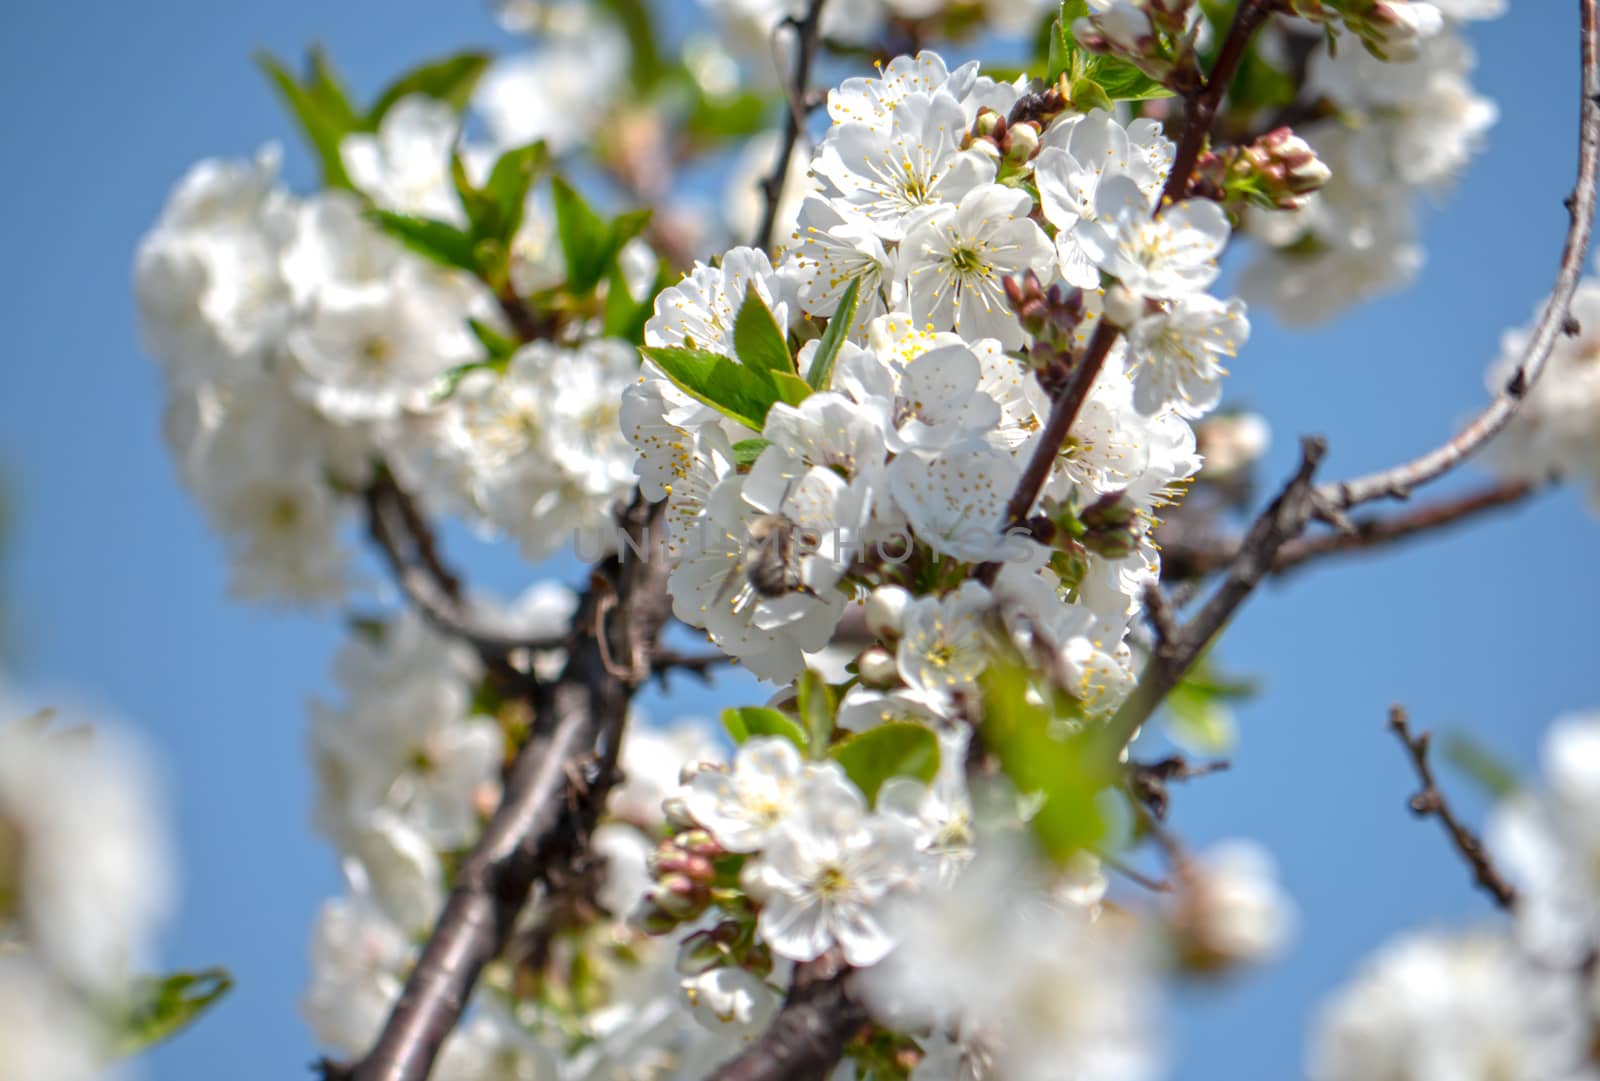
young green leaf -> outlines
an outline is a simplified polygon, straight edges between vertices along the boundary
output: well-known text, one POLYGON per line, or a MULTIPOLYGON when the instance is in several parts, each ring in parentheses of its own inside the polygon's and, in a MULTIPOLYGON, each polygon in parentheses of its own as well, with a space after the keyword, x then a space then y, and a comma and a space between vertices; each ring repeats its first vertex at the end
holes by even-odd
POLYGON ((645 326, 653 313, 655 297, 667 285, 669 278, 668 264, 660 259, 656 277, 643 298, 634 300, 620 265, 614 262, 607 279, 608 283, 602 318, 602 332, 605 337, 621 339, 637 344, 643 344, 645 326))
POLYGON ((224 968, 212 968, 198 972, 176 972, 163 977, 147 977, 136 981, 124 1019, 117 1048, 118 1053, 125 1056, 135 1054, 178 1033, 190 1024, 232 988, 232 978, 224 968))
POLYGON ((860 278, 851 281, 843 293, 813 356, 806 380, 813 389, 826 390, 831 380, 831 373, 841 347, 846 339, 857 308, 860 278))
POLYGON ((805 732, 795 720, 779 711, 768 707, 737 707, 723 710, 721 714, 722 723, 735 743, 742 744, 752 737, 777 736, 790 740, 803 755, 807 749, 807 740, 805 732))
POLYGON ((739 441, 733 444, 731 448, 736 466, 750 466, 770 444, 768 440, 759 437, 739 441))
POLYGON ((1523 787, 1515 771, 1504 759, 1478 742, 1466 732, 1453 731, 1446 734, 1440 750, 1444 758, 1478 785, 1484 795, 1495 801, 1503 800, 1513 795, 1523 787))
POLYGON ((1046 852, 1059 863, 1101 842, 1108 828, 1098 798, 1110 783, 1109 768, 1097 745, 1078 728, 1082 723, 1081 711, 1071 702, 1059 701, 1054 712, 1030 698, 1027 670, 1020 664, 993 663, 981 677, 985 715, 982 725, 983 745, 995 753, 1003 770, 1022 796, 1036 796, 1041 803, 1030 823, 1046 852))
POLYGON ((549 155, 543 140, 506 151, 497 159, 481 191, 484 198, 484 209, 473 220, 474 230, 480 237, 492 237, 509 245, 521 225, 528 193, 533 183, 548 163, 549 155))
POLYGON ((489 54, 480 52, 464 52, 423 64, 402 75, 383 90, 366 118, 371 129, 375 130, 392 107, 408 95, 419 94, 444 102, 460 113, 466 108, 476 84, 492 59, 489 54))
POLYGON ((645 347, 642 351, 680 390, 756 432, 762 431, 767 411, 778 397, 771 380, 736 363, 728 358, 702 350, 679 348, 645 347))
POLYGON ((567 274, 567 289, 575 295, 588 296, 605 276, 623 246, 645 228, 651 215, 648 208, 627 212, 610 221, 598 215, 569 183, 559 176, 553 179, 553 195, 557 233, 567 274))
POLYGON ((518 342, 502 333, 495 328, 479 320, 468 318, 469 328, 492 360, 506 360, 520 348, 518 342))
POLYGON ((476 273, 479 267, 475 240, 472 236, 450 224, 425 218, 376 209, 369 211, 369 218, 411 250, 444 266, 476 273))
POLYGON ((813 758, 821 759, 827 754, 832 737, 835 717, 837 710, 837 701, 832 689, 815 669, 808 668, 802 675, 797 685, 797 703, 800 719, 807 733, 813 758))
POLYGON ((325 113, 345 130, 352 131, 361 129, 363 121, 335 69, 325 49, 320 46, 314 46, 309 50, 308 63, 308 75, 303 86, 325 113))
POLYGON ((743 365, 753 370, 781 374, 793 374, 796 369, 784 335, 758 291, 753 287, 747 289, 746 296, 736 316, 734 326, 734 342, 737 355, 743 365))
POLYGON ((359 129, 346 123, 343 117, 317 94, 303 86, 285 66, 268 52, 257 53, 257 62, 297 122, 305 139, 321 166, 324 185, 330 188, 355 190, 341 161, 340 144, 345 136, 359 129))
POLYGON ((769 372, 768 377, 776 388, 780 400, 791 406, 797 406, 813 393, 811 386, 797 375, 791 372, 769 372))
POLYGON ((833 746, 828 755, 838 763, 871 804, 885 781, 898 776, 910 776, 927 783, 932 781, 938 771, 940 755, 937 738, 931 730, 915 722, 891 721, 852 735, 833 746))

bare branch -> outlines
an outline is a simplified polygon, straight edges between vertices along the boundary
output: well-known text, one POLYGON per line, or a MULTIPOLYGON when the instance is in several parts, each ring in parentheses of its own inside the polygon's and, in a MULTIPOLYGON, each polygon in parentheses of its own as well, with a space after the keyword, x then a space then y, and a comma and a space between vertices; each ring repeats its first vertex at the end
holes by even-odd
MULTIPOLYGON (((1518 505, 1545 487, 1540 483, 1522 481, 1499 482, 1458 496, 1417 506, 1402 513, 1354 519, 1346 532, 1299 538, 1283 546, 1275 560, 1271 573, 1276 576, 1327 556, 1355 553, 1393 545, 1438 531, 1488 513, 1518 505)), ((1181 578, 1204 576, 1225 567, 1238 555, 1239 545, 1226 543, 1205 547, 1162 544, 1163 566, 1171 565, 1181 578)))
POLYGON ((796 31, 797 47, 794 67, 785 85, 786 109, 784 129, 777 158, 772 171, 760 184, 763 200, 763 211, 753 245, 770 252, 774 243, 778 210, 782 199, 795 146, 803 134, 807 109, 806 103, 811 69, 820 38, 820 21, 824 0, 809 0, 804 14, 798 18, 791 16, 780 23, 774 33, 786 26, 796 31))
POLYGON ((1573 192, 1566 201, 1570 219, 1554 287, 1511 377, 1492 402, 1452 439, 1409 462, 1357 478, 1325 486, 1320 495, 1343 509, 1386 497, 1405 498, 1419 486, 1446 474, 1482 447, 1507 424, 1538 379, 1560 333, 1571 333, 1570 303, 1581 276, 1594 221, 1600 158, 1600 44, 1595 0, 1580 0, 1582 84, 1580 111, 1578 175, 1573 192))
POLYGON ((406 492, 387 471, 383 469, 363 493, 369 535, 383 555, 398 586, 415 609, 438 633, 468 643, 491 669, 506 669, 518 651, 561 648, 565 641, 534 641, 504 635, 475 623, 464 604, 459 578, 442 563, 431 529, 406 492))
POLYGON ((1299 535, 1315 512, 1312 477, 1327 448, 1321 437, 1302 438, 1300 465, 1280 493, 1255 521, 1230 564, 1227 577, 1167 649, 1154 651, 1133 691, 1111 719, 1103 734, 1111 758, 1120 754, 1140 728, 1270 570, 1283 546, 1299 535))
POLYGON ((766 1031, 740 1054, 717 1069, 706 1081, 814 1081, 827 1077, 842 1056, 846 1045, 867 1020, 865 1010, 850 994, 847 982, 851 970, 825 957, 798 967, 786 1002, 766 1031))
MULTIPOLYGON (((347 1074, 354 1081, 422 1081, 461 1014, 482 969, 505 948, 517 918, 533 890, 550 868, 569 865, 575 851, 584 846, 616 777, 615 764, 628 704, 638 683, 617 678, 603 663, 603 652, 642 659, 645 673, 658 632, 667 617, 666 568, 661 562, 624 556, 600 563, 574 618, 569 660, 556 682, 535 688, 536 733, 518 753, 506 781, 502 803, 463 862, 447 904, 371 1052, 347 1074), (598 606, 609 598, 613 612, 604 629, 609 641, 602 647, 598 606)), ((618 521, 641 539, 659 527, 659 506, 636 500, 618 521)))
POLYGON ((1491 895, 1502 909, 1510 910, 1515 904, 1516 892, 1494 865, 1480 839, 1460 821, 1437 786, 1428 757, 1430 733, 1411 734, 1406 712, 1400 705, 1391 706, 1388 724, 1405 748, 1423 787, 1408 800, 1411 811, 1419 818, 1432 816, 1438 819, 1458 852, 1472 870, 1475 883, 1491 895))

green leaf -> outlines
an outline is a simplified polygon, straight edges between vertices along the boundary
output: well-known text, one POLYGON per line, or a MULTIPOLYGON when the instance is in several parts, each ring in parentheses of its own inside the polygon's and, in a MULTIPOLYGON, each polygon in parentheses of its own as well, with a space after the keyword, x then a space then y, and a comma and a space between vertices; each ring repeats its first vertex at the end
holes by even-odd
POLYGON ((630 75, 636 90, 648 91, 665 73, 657 43, 650 5, 644 0, 600 0, 600 6, 611 14, 628 39, 630 54, 630 75))
POLYGON ((1083 58, 1086 52, 1077 41, 1072 31, 1073 21, 1090 13, 1086 0, 1063 0, 1059 7, 1058 14, 1050 29, 1046 54, 1047 82, 1052 84, 1061 74, 1066 74, 1070 82, 1082 74, 1083 58))
POLYGON ((780 399, 791 406, 797 406, 813 393, 811 386, 797 375, 791 372, 771 372, 769 377, 776 389, 780 399))
POLYGON ((344 168, 339 148, 344 136, 361 129, 350 124, 340 111, 317 93, 301 84, 285 66, 268 52, 257 53, 256 60, 297 122, 306 141, 321 165, 323 182, 326 187, 347 190, 355 190, 344 168))
POLYGON ((1102 87, 1092 78, 1085 76, 1072 81, 1069 90, 1070 103, 1073 109, 1086 113, 1096 109, 1110 111, 1113 107, 1113 102, 1102 87))
POLYGON ((860 278, 851 281, 842 295, 835 312, 821 338, 806 376, 807 383, 816 390, 825 390, 829 385, 834 364, 842 345, 846 339, 857 308, 860 278))
POLYGON ((1097 846, 1107 835, 1107 824, 1098 797, 1111 783, 1110 763, 1086 731, 1079 706, 1063 697, 1050 709, 1030 696, 1028 670, 1018 663, 994 663, 981 676, 984 695, 983 745, 995 753, 1004 771, 1021 795, 1038 797, 1040 806, 1030 822, 1045 851, 1059 863, 1080 851, 1097 846))
POLYGON ((734 326, 734 341, 736 353, 742 364, 749 369, 781 375, 794 373, 796 369, 784 335, 757 290, 752 287, 747 289, 745 298, 736 316, 734 326))
POLYGON ((1160 99, 1174 96, 1172 91, 1131 64, 1118 58, 1107 56, 1094 56, 1089 75, 1111 101, 1139 101, 1160 99))
POLYGON ((530 187, 549 161, 548 151, 542 140, 506 151, 497 159, 481 192, 484 199, 484 207, 479 216, 473 218, 474 231, 481 237, 490 237, 504 242, 508 247, 521 225, 530 187))
POLYGON ((608 283, 602 317, 602 332, 605 337, 627 340, 637 345, 643 343, 645 326, 653 313, 655 297, 668 284, 668 264, 661 259, 656 277, 643 299, 635 300, 630 292, 624 275, 619 264, 614 263, 608 276, 608 283))
POLYGON ((557 230, 567 274, 567 289, 575 295, 585 296, 593 292, 624 245, 643 230, 649 221, 650 211, 646 209, 627 212, 610 221, 598 215, 569 183, 559 176, 553 179, 553 196, 557 230))
POLYGON ((807 733, 813 758, 820 759, 826 755, 832 739, 837 703, 833 690, 817 671, 809 668, 802 674, 797 687, 797 705, 801 722, 807 733))
POLYGON ((1169 734, 1173 740, 1186 750, 1203 754, 1226 754, 1233 750, 1237 742, 1237 727, 1232 712, 1219 695, 1210 693, 1198 684, 1184 681, 1172 690, 1163 704, 1168 716, 1169 734))
POLYGON ((684 126, 684 134, 691 140, 702 142, 747 138, 767 128, 774 101, 772 97, 743 90, 728 96, 708 95, 694 79, 686 74, 685 81, 690 83, 694 101, 684 126))
POLYGON ((463 52, 423 64, 400 76, 383 91, 368 114, 367 122, 374 131, 392 107, 408 95, 419 94, 444 102, 460 113, 466 108, 476 84, 493 58, 488 54, 480 52, 463 52))
POLYGON ((212 968, 197 972, 176 972, 163 977, 148 977, 138 980, 133 989, 117 1050, 121 1055, 132 1055, 169 1038, 184 1029, 232 988, 232 978, 225 968, 212 968))
POLYGON ((470 330, 485 350, 491 360, 506 360, 518 350, 520 344, 512 338, 507 337, 494 327, 479 320, 469 318, 468 322, 470 330))
POLYGON ((939 747, 937 738, 931 730, 915 722, 891 721, 855 734, 834 745, 828 755, 838 763, 871 803, 885 781, 898 776, 912 776, 928 784, 935 776, 939 766, 939 747))
POLYGON ((642 351, 677 386, 687 394, 756 432, 762 431, 766 413, 778 396, 770 379, 750 370, 723 356, 698 349, 646 347, 642 351))
POLYGON ((304 87, 310 96, 327 115, 347 131, 359 130, 362 126, 362 119, 350 98, 325 49, 319 46, 312 46, 308 59, 308 75, 304 87))
POLYGON ((789 739, 804 755, 807 750, 806 733, 795 720, 780 711, 767 707, 736 707, 723 710, 721 714, 722 723, 735 743, 742 744, 750 738, 764 736, 775 736, 789 739))
POLYGON ((457 268, 476 273, 479 267, 475 240, 471 235, 450 224, 425 218, 374 209, 369 212, 369 218, 411 250, 447 267, 457 268))
POLYGON ((769 440, 758 437, 739 441, 733 444, 731 448, 736 466, 744 466, 751 465, 770 444, 769 440))
POLYGON ((1497 755, 1479 743, 1465 732, 1454 731, 1447 734, 1441 749, 1444 758, 1477 784, 1488 796, 1496 800, 1502 800, 1511 796, 1521 789, 1522 785, 1514 770, 1497 755))

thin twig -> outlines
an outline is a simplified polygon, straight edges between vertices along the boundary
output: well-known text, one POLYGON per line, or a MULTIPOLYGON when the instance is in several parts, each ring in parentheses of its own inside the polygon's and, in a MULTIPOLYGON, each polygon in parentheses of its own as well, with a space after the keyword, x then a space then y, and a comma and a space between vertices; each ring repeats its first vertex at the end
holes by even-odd
MULTIPOLYGON (((1503 481, 1450 498, 1422 504, 1397 514, 1356 518, 1347 532, 1299 538, 1283 546, 1275 560, 1271 574, 1279 575, 1324 557, 1371 550, 1423 536, 1498 510, 1516 506, 1546 486, 1541 483, 1525 481, 1503 481)), ((1203 547, 1180 544, 1162 546, 1163 567, 1171 565, 1181 578, 1204 576, 1225 567, 1238 555, 1239 543, 1226 543, 1203 547)))
POLYGON ((1218 107, 1247 51, 1250 40, 1268 16, 1267 6, 1259 0, 1241 0, 1212 70, 1205 82, 1187 101, 1184 126, 1158 208, 1180 202, 1187 197, 1196 163, 1208 139, 1218 107))
POLYGON ((1201 609, 1183 628, 1172 648, 1153 653, 1136 686, 1102 732, 1109 756, 1118 757, 1140 728, 1272 568, 1281 547, 1300 534, 1314 513, 1313 473, 1327 450, 1324 440, 1310 436, 1302 439, 1300 466, 1275 499, 1255 521, 1230 565, 1227 576, 1201 609))
POLYGON ((790 17, 781 22, 774 33, 786 26, 796 30, 797 50, 794 68, 785 84, 786 110, 784 129, 777 159, 771 173, 759 183, 763 199, 763 211, 753 245, 769 252, 773 249, 778 213, 795 147, 803 133, 806 113, 806 100, 812 65, 819 41, 821 16, 824 0, 808 0, 805 13, 798 18, 790 17))
POLYGON ((1406 712, 1400 705, 1391 706, 1388 724, 1405 748, 1418 776, 1421 787, 1409 800, 1408 807, 1419 818, 1432 816, 1438 819, 1458 852, 1472 870, 1474 882, 1492 896, 1501 908, 1509 911, 1515 904, 1516 892, 1494 865, 1481 840, 1461 822, 1438 787, 1429 760, 1430 733, 1411 734, 1406 712))
POLYGON ((1569 305, 1581 276, 1594 223, 1597 183, 1600 178, 1600 43, 1595 0, 1580 0, 1582 83, 1577 181, 1565 203, 1570 217, 1555 284, 1514 371, 1493 401, 1452 439, 1411 461, 1354 479, 1324 486, 1320 495, 1343 509, 1386 497, 1406 498, 1417 487, 1446 474, 1482 447, 1505 427, 1539 378, 1559 334, 1573 332, 1569 305))
POLYGON ((446 566, 436 548, 431 529, 392 476, 383 470, 364 492, 368 534, 385 559, 396 582, 414 609, 440 634, 469 644, 490 669, 505 669, 520 651, 545 651, 565 646, 564 640, 544 641, 508 636, 477 624, 467 612, 458 578, 446 566))
MULTIPOLYGON (((1075 363, 1068 384, 1056 398, 1045 426, 1004 513, 1006 532, 1023 526, 1045 485, 1074 423, 1121 329, 1102 318, 1080 358, 1075 363)), ((1257 0, 1241 0, 1219 56, 1206 80, 1189 99, 1184 129, 1156 212, 1187 197, 1197 159, 1206 142, 1218 106, 1245 55, 1249 40, 1267 16, 1257 0)), ((1000 567, 991 562, 979 569, 979 580, 992 586, 1000 567)))

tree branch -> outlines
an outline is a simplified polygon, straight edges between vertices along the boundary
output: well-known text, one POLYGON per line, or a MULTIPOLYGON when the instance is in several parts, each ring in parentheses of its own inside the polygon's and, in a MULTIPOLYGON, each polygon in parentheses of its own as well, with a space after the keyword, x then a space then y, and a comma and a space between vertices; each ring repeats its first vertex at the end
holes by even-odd
MULTIPOLYGON (((1366 551, 1406 541, 1473 519, 1481 515, 1515 506, 1544 488, 1543 484, 1525 481, 1503 481, 1454 497, 1421 505, 1402 513, 1385 516, 1371 516, 1354 520, 1347 531, 1297 539, 1284 545, 1275 559, 1271 573, 1279 575, 1326 556, 1366 551)), ((1162 546, 1164 567, 1170 558, 1179 578, 1204 576, 1227 566, 1237 555, 1241 545, 1224 543, 1208 547, 1178 545, 1162 546)))
MULTIPOLYGON (((1571 215, 1555 290, 1541 317, 1517 371, 1500 396, 1454 440, 1414 461, 1353 481, 1314 487, 1311 477, 1326 448, 1322 438, 1303 438, 1301 466, 1286 487, 1252 526, 1229 564, 1227 577, 1196 616, 1183 628, 1178 647, 1154 652, 1133 691, 1099 734, 1108 758, 1118 759, 1141 727, 1263 578, 1274 570, 1281 550, 1301 533, 1312 516, 1343 523, 1342 510, 1379 497, 1409 494, 1412 488, 1447 473, 1506 424, 1539 373, 1558 333, 1568 323, 1567 309, 1578 278, 1593 225, 1600 149, 1600 24, 1596 0, 1580 0, 1582 91, 1578 180, 1568 204, 1571 215)), ((1242 0, 1240 15, 1252 0, 1242 0)))
POLYGON ((798 18, 791 16, 780 22, 774 33, 786 26, 794 28, 797 38, 797 53, 794 68, 785 87, 787 107, 783 134, 778 156, 772 171, 760 184, 763 200, 763 211, 753 245, 768 252, 772 251, 778 213, 795 147, 803 133, 807 109, 806 100, 812 64, 817 50, 820 34, 820 19, 824 0, 809 0, 804 14, 798 18))
POLYGON ((650 654, 668 611, 665 562, 648 557, 658 551, 659 507, 637 499, 619 519, 647 558, 616 556, 598 565, 574 619, 569 658, 558 680, 535 691, 536 734, 519 750, 507 778, 502 802, 459 869, 449 900, 371 1052, 344 1075, 356 1081, 422 1081, 459 1018, 483 968, 504 949, 519 914, 547 868, 567 863, 588 838, 616 776, 615 765, 627 708, 638 682, 621 679, 602 660, 606 653, 642 660, 640 678, 648 674, 650 654))
POLYGON ((385 468, 363 492, 369 536, 383 556, 398 586, 414 609, 439 633, 470 645, 489 669, 503 671, 511 667, 510 660, 518 651, 562 648, 564 641, 540 642, 504 635, 474 623, 466 608, 459 579, 441 560, 432 531, 410 497, 385 468))
MULTIPOLYGON (((1073 424, 1121 330, 1102 318, 1072 371, 1068 384, 1054 400, 1050 416, 1005 511, 1005 531, 1015 530, 1026 521, 1068 437, 1073 424)), ((1241 0, 1221 51, 1206 81, 1189 98, 1184 127, 1156 213, 1188 196, 1195 164, 1206 142, 1218 106, 1245 55, 1251 37, 1267 17, 1258 0, 1241 0)), ((979 569, 979 580, 992 586, 1000 567, 990 562, 979 569)))
POLYGON ((1509 911, 1515 905, 1516 893, 1492 862, 1480 839, 1460 821, 1437 786, 1428 757, 1430 733, 1411 734, 1406 712, 1400 705, 1391 706, 1388 724, 1405 748, 1417 774, 1421 787, 1408 803, 1413 814, 1420 818, 1432 816, 1438 819, 1458 852, 1472 870, 1475 883, 1491 895, 1501 908, 1509 911))
POLYGON ((1255 521, 1230 564, 1227 576, 1201 609, 1166 646, 1153 652, 1136 686, 1101 733, 1108 757, 1114 760, 1230 619, 1237 609, 1271 569, 1281 548, 1300 533, 1316 511, 1313 475, 1327 448, 1321 437, 1302 438, 1300 465, 1280 493, 1255 521))
POLYGON ((1325 486, 1320 495, 1341 509, 1388 497, 1405 498, 1419 486, 1446 474, 1482 447, 1505 427, 1541 374, 1558 334, 1576 332, 1569 313, 1570 303, 1582 273, 1586 251, 1593 230, 1600 159, 1600 43, 1597 38, 1596 0, 1580 0, 1582 85, 1580 112, 1578 173, 1574 189, 1565 202, 1570 218, 1554 287, 1514 372, 1494 400, 1452 439, 1411 461, 1354 479, 1325 486))
POLYGON ((1187 99, 1184 126, 1175 154, 1173 165, 1164 186, 1158 209, 1181 201, 1187 197, 1196 164, 1209 136, 1219 105, 1247 51, 1250 40, 1270 14, 1261 0, 1241 0, 1211 72, 1200 89, 1187 99))
POLYGON ((783 1007, 765 1032, 745 1050, 711 1074, 706 1081, 819 1081, 827 1076, 843 1054, 846 1045, 867 1019, 865 1009, 850 995, 847 983, 850 970, 825 958, 797 967, 795 978, 783 1007))

